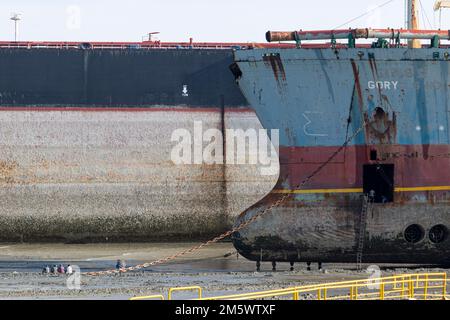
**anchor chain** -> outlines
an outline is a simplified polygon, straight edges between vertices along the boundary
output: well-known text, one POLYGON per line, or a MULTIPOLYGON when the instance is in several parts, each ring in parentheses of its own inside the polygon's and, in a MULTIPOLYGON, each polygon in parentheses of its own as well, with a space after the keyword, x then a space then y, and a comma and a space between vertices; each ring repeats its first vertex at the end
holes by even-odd
MULTIPOLYGON (((199 250, 205 247, 218 242, 226 238, 232 234, 243 229, 274 208, 282 204, 291 194, 282 194, 280 198, 264 209, 254 215, 249 219, 241 223, 237 226, 222 234, 212 239, 170 256, 157 260, 124 268, 92 272, 84 272, 83 275, 96 276, 129 272, 147 268, 151 266, 163 264, 180 257, 199 250)), ((368 122, 364 121, 362 125, 323 163, 299 184, 295 189, 300 189, 312 178, 316 175, 334 159, 366 126, 368 122)))

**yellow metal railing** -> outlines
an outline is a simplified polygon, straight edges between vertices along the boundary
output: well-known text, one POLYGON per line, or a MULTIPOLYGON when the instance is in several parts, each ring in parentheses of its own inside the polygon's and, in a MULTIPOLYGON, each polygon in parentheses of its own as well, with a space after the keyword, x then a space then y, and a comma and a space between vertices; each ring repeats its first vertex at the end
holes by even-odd
POLYGON ((203 298, 206 300, 239 300, 258 299, 287 297, 291 296, 295 300, 300 299, 300 294, 304 295, 309 294, 317 300, 374 300, 397 299, 442 299, 447 298, 446 288, 447 282, 447 277, 446 273, 429 273, 425 274, 415 274, 394 276, 372 279, 368 279, 319 284, 283 289, 223 296, 203 298))
MULTIPOLYGON (((202 298, 202 288, 197 286, 176 288, 170 288, 168 295, 168 300, 172 300, 173 292, 177 291, 198 290, 198 300, 244 300, 274 298, 280 298, 297 300, 306 299, 305 294, 309 299, 322 300, 382 300, 405 299, 429 300, 442 299, 448 299, 447 290, 447 282, 449 281, 446 273, 425 273, 421 274, 409 274, 392 276, 379 278, 348 281, 308 285, 290 288, 238 294, 202 298)), ((142 297, 135 297, 134 300, 138 300, 142 297)))

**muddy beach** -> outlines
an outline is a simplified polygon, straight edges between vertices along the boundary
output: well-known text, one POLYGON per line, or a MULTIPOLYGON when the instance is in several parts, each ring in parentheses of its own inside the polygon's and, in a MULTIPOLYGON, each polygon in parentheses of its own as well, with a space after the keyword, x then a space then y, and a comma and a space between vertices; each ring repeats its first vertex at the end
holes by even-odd
MULTIPOLYGON (((365 269, 357 271, 354 264, 323 264, 323 270, 318 270, 317 264, 312 264, 312 270, 308 271, 304 263, 297 263, 293 272, 288 263, 278 263, 276 272, 272 271, 271 262, 262 263, 261 272, 255 272, 255 263, 238 256, 230 243, 219 243, 178 259, 167 264, 154 266, 141 271, 112 275, 93 276, 81 275, 79 289, 68 286, 68 276, 63 274, 41 274, 42 268, 47 265, 63 264, 79 266, 82 272, 97 271, 113 269, 118 258, 124 260, 128 266, 159 259, 191 247, 192 243, 162 243, 157 244, 81 244, 77 245, 55 244, 0 244, 0 299, 128 299, 134 296, 144 295, 163 294, 166 298, 169 288, 194 285, 203 287, 204 296, 211 296, 283 288, 315 283, 347 280, 364 279, 371 275, 365 269)), ((404 273, 441 272, 448 270, 432 267, 396 265, 380 265, 382 276, 404 273)), ((176 298, 195 298, 195 293, 177 293, 176 298)))

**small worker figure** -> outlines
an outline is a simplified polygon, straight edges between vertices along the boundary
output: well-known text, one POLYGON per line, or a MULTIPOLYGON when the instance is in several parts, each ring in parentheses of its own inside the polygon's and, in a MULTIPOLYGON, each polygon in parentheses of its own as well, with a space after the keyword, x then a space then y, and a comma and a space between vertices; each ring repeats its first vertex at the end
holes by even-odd
POLYGON ((63 265, 64 264, 60 264, 60 266, 58 268, 58 273, 63 274, 65 273, 65 269, 63 265))
POLYGON ((73 269, 71 265, 69 264, 66 269, 66 274, 70 274, 69 275, 73 273, 73 269))
POLYGON ((42 271, 42 274, 49 274, 50 272, 50 268, 48 265, 44 267, 42 271))
POLYGON ((57 265, 53 265, 51 269, 51 273, 53 274, 57 274, 57 273, 58 268, 57 265))
POLYGON ((116 269, 118 270, 122 269, 126 267, 125 261, 118 259, 116 265, 116 269))
POLYGON ((370 201, 374 201, 375 197, 375 193, 376 194, 374 190, 373 189, 369 191, 369 199, 370 201))

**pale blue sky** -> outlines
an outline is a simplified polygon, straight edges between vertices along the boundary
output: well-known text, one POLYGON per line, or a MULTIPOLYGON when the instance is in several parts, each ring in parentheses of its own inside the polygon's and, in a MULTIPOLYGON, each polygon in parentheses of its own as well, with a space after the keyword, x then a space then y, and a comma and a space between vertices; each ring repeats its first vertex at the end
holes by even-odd
MULTIPOLYGON (((19 40, 80 41, 141 41, 143 36, 149 31, 160 31, 159 39, 163 41, 186 41, 191 36, 196 41, 250 42, 257 41, 264 41, 264 34, 268 30, 331 29, 389 0, 315 0, 189 0, 54 0, 0 0, 0 41, 14 40, 13 22, 9 20, 12 11, 22 13, 22 20, 19 26, 19 40)), ((344 27, 404 27, 404 0, 393 0, 393 2, 344 27)), ((438 16, 434 14, 432 8, 435 0, 421 0, 431 24, 438 23, 438 16)), ((443 28, 450 29, 450 11, 443 13, 443 28)), ((430 28, 428 21, 421 19, 422 26, 430 28)))

